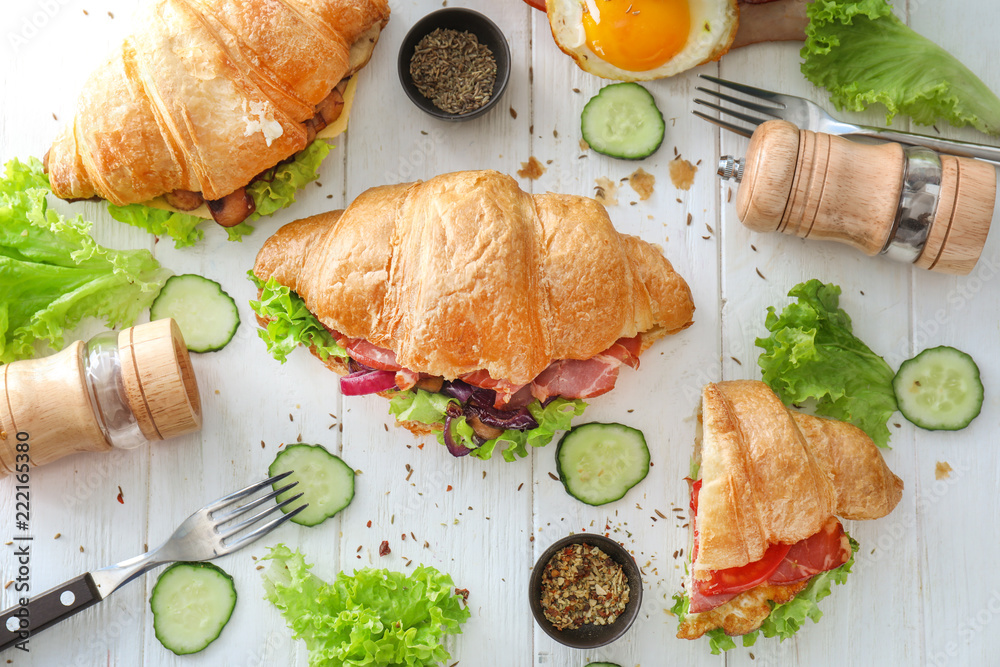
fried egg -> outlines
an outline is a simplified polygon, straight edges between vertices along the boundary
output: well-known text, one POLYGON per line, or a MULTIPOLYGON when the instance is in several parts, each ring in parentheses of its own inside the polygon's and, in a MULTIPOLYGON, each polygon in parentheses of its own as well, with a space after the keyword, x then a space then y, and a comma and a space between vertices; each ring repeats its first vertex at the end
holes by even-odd
POLYGON ((554 39, 559 48, 572 57, 583 70, 603 78, 627 81, 647 80, 671 76, 711 60, 716 60, 727 51, 735 35, 738 23, 737 0, 547 0, 547 12, 554 39))

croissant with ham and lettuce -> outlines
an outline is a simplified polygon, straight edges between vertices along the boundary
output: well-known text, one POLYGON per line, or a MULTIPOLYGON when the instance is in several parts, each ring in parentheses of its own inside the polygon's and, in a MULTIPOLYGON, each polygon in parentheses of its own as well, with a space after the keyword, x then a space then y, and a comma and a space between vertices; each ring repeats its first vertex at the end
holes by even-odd
POLYGON ((261 290, 259 301, 252 303, 264 328, 259 333, 279 359, 302 342, 341 375, 341 390, 345 395, 386 392, 398 422, 417 433, 437 431, 452 453, 487 458, 498 448, 508 460, 527 454, 527 447, 543 445, 584 408, 583 400, 612 390, 622 364, 637 367, 640 354, 656 340, 690 326, 694 308, 688 286, 654 245, 615 231, 605 209, 591 198, 555 194, 529 195, 511 177, 491 171, 448 173, 427 181, 372 188, 359 196, 348 208, 297 221, 281 228, 260 250, 251 276, 261 290))
POLYGON ((786 408, 766 384, 756 381, 729 381, 705 386, 702 396, 700 451, 696 446, 691 483, 692 558, 685 593, 678 595, 674 611, 680 618, 678 637, 692 640, 708 634, 713 653, 735 646, 731 636, 743 636, 745 645, 752 645, 759 633, 787 638, 800 628, 806 618, 819 619, 816 601, 829 594, 832 583, 845 583, 857 546, 837 519, 877 519, 890 513, 901 499, 903 482, 887 468, 878 448, 864 432, 849 423, 808 415, 786 408))
POLYGON ((307 148, 316 137, 328 138, 344 130, 355 85, 352 75, 366 64, 389 16, 388 0, 154 0, 138 15, 136 29, 87 82, 80 97, 75 120, 64 128, 47 154, 45 162, 54 194, 65 199, 102 198, 118 206, 139 203, 210 217, 225 227, 236 226, 256 210, 272 208, 270 203, 256 201, 247 186, 261 178, 274 178, 269 170, 307 148))

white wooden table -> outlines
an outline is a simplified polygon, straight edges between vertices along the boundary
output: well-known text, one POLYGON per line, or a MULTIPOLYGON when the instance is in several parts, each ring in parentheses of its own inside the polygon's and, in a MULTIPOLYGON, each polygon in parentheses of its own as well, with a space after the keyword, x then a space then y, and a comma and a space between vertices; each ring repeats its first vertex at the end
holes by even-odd
MULTIPOLYGON (((1000 283, 1000 234, 993 233, 973 276, 955 279, 864 256, 844 247, 748 232, 737 222, 727 186, 712 173, 719 153, 743 154, 746 140, 721 132, 690 115, 698 71, 824 100, 799 74, 798 44, 753 46, 681 76, 648 84, 668 122, 662 150, 642 163, 629 163, 579 151, 579 112, 604 82, 582 72, 555 48, 544 17, 517 0, 465 0, 500 24, 512 46, 513 73, 500 107, 477 121, 454 125, 433 120, 410 104, 396 80, 396 52, 409 24, 442 4, 436 0, 392 0, 392 19, 361 80, 350 130, 325 162, 319 184, 309 186, 295 206, 265 221, 241 244, 228 243, 221 228, 206 224, 206 241, 185 251, 111 220, 99 204, 57 205, 94 221, 97 241, 117 248, 148 248, 175 273, 196 272, 218 280, 239 302, 243 325, 226 350, 194 358, 206 415, 203 433, 126 453, 73 457, 34 471, 31 480, 31 591, 37 594, 73 576, 132 556, 167 537, 177 523, 205 502, 262 477, 281 444, 301 439, 329 447, 359 471, 356 500, 337 517, 314 529, 288 525, 261 543, 217 562, 235 577, 240 599, 229 626, 205 652, 180 659, 154 639, 147 598, 156 573, 129 585, 103 603, 31 639, 28 654, 13 650, 0 657, 14 665, 306 665, 306 650, 263 596, 256 558, 278 540, 303 550, 321 578, 367 566, 407 570, 423 562, 449 572, 470 594, 471 617, 451 651, 460 665, 581 665, 597 659, 631 665, 1000 665, 1000 600, 997 427, 1000 420, 1000 283), (593 401, 581 421, 619 421, 643 429, 655 463, 647 478, 618 503, 595 509, 571 499, 554 479, 554 443, 515 463, 453 458, 432 439, 419 440, 392 425, 385 401, 372 397, 342 399, 336 377, 301 349, 282 366, 266 355, 247 302, 255 293, 245 274, 266 237, 287 221, 343 205, 370 186, 478 167, 513 173, 532 155, 548 166, 545 174, 524 189, 591 195, 598 176, 617 181, 640 166, 657 177, 654 197, 644 202, 624 183, 610 214, 619 228, 657 243, 691 285, 697 309, 693 328, 656 344, 643 358, 641 371, 624 370, 614 392, 593 401), (894 367, 924 347, 948 343, 973 354, 981 368, 987 393, 983 413, 969 428, 954 435, 919 431, 896 414, 888 463, 906 484, 903 500, 889 518, 847 526, 861 546, 854 575, 822 603, 824 619, 783 644, 769 640, 713 658, 706 643, 674 639, 676 620, 666 612, 683 576, 683 558, 673 558, 689 538, 671 508, 686 507, 686 476, 700 386, 711 380, 759 377, 754 339, 763 334, 766 306, 784 306, 791 286, 810 277, 841 285, 857 334, 894 367), (525 593, 533 561, 551 542, 572 532, 603 530, 606 522, 644 568, 646 588, 640 617, 622 641, 595 651, 576 651, 558 645, 533 625, 525 593), (690 191, 675 190, 667 174, 674 150, 700 166, 690 191), (950 463, 951 477, 935 480, 935 463, 950 463), (389 540, 391 556, 377 556, 380 541, 389 540)), ((70 120, 80 88, 91 70, 125 34, 137 0, 37 0, 4 4, 0 21, 0 160, 44 154, 61 123, 70 120)), ((1000 64, 995 55, 995 0, 908 1, 896 8, 917 30, 943 44, 995 89, 1000 89, 1000 64)), ((13 483, 0 481, 1 543, 13 536, 13 483)), ((0 547, 3 583, 14 577, 14 546, 0 547)), ((13 588, 3 591, 2 607, 15 604, 13 588)), ((979 138, 938 125, 946 136, 979 138)), ((91 324, 78 333, 85 338, 101 327, 91 324)), ((860 117, 878 123, 878 112, 860 117)))

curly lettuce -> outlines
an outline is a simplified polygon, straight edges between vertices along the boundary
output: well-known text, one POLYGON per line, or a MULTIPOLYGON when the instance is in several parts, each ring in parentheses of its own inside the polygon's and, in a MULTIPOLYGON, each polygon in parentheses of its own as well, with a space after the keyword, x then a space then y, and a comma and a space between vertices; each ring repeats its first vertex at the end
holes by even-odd
POLYGON ((897 409, 893 383, 894 371, 884 360, 853 334, 850 316, 839 307, 840 288, 814 279, 795 286, 787 295, 797 298, 797 302, 787 305, 779 316, 774 307, 769 307, 765 322, 770 337, 756 339, 756 345, 765 351, 758 358, 764 381, 787 405, 817 398, 816 413, 852 423, 866 432, 879 447, 887 447, 890 435, 886 422, 897 409))
POLYGON ((98 245, 90 235, 91 224, 80 217, 68 220, 49 208, 45 197, 50 193, 49 183, 38 160, 33 158, 25 164, 15 159, 6 164, 4 177, 0 179, 0 336, 0 364, 34 357, 36 342, 59 350, 63 345, 65 332, 76 327, 84 317, 102 318, 109 327, 131 325, 156 297, 170 272, 162 268, 148 250, 118 251, 98 245))
MULTIPOLYGON (((293 203, 299 189, 318 178, 320 164, 333 147, 324 141, 317 140, 298 153, 290 160, 275 166, 247 187, 247 191, 252 197, 256 206, 255 212, 249 216, 248 221, 253 221, 287 207, 293 203)), ((146 230, 154 235, 172 237, 177 248, 191 246, 203 238, 204 232, 197 227, 208 220, 194 215, 136 204, 121 206, 109 204, 107 209, 114 219, 146 230)), ((253 232, 253 227, 245 221, 226 229, 229 241, 241 241, 242 237, 253 232)))
MULTIPOLYGON (((509 429, 499 436, 480 445, 476 444, 472 427, 463 415, 452 421, 452 434, 456 443, 471 450, 470 455, 488 461, 496 451, 500 452, 505 461, 510 462, 528 456, 528 447, 542 447, 550 442, 557 431, 569 429, 574 416, 582 415, 587 404, 579 399, 556 398, 545 406, 535 399, 527 408, 538 424, 536 428, 523 431, 509 429)), ((437 440, 444 445, 443 429, 448 404, 457 400, 441 394, 431 393, 421 389, 413 389, 394 393, 390 403, 390 411, 398 421, 415 421, 437 428, 437 440)))
MULTIPOLYGON (((790 638, 805 624, 806 618, 818 623, 823 614, 818 605, 819 601, 830 595, 833 584, 844 585, 855 561, 854 554, 859 550, 859 543, 848 535, 852 551, 850 559, 841 566, 814 576, 805 588, 791 600, 785 603, 776 605, 769 601, 772 611, 759 628, 742 636, 742 646, 752 647, 761 634, 767 638, 778 637, 780 641, 790 638)), ((720 628, 716 628, 705 633, 712 654, 716 655, 737 647, 735 641, 720 628)), ((675 603, 670 610, 682 623, 688 611, 690 599, 685 592, 673 595, 675 603)))
POLYGON ((301 298, 287 287, 280 284, 272 277, 265 282, 259 279, 252 271, 248 271, 248 276, 260 291, 260 299, 248 302, 252 309, 259 317, 267 322, 266 327, 257 329, 258 336, 265 342, 268 351, 278 362, 285 363, 288 355, 301 344, 314 349, 324 362, 330 356, 346 359, 348 354, 336 341, 330 333, 308 309, 301 298))
POLYGON ((278 608, 295 637, 305 641, 309 651, 309 667, 332 665, 351 667, 372 667, 376 665, 404 665, 410 667, 428 667, 450 660, 451 656, 444 646, 446 636, 460 634, 462 625, 471 615, 456 592, 451 576, 428 566, 419 566, 409 575, 382 569, 361 569, 350 575, 340 571, 333 583, 327 583, 310 573, 311 566, 297 549, 294 553, 285 544, 278 544, 261 560, 271 560, 270 567, 262 572, 266 598, 278 608))
POLYGON ((892 13, 892 7, 884 0, 815 0, 807 6, 809 20, 802 55, 801 71, 809 81, 830 91, 831 99, 837 108, 860 111, 875 102, 885 106, 887 123, 897 114, 909 115, 917 124, 930 125, 942 118, 957 127, 970 125, 985 133, 1000 135, 1000 99, 966 67, 944 49, 909 28, 892 13))

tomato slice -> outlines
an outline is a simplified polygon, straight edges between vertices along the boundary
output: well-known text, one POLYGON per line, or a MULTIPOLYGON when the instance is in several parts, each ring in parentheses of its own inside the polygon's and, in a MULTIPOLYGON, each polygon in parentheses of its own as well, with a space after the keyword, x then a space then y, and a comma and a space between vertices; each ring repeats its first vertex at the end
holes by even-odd
MULTIPOLYGON (((710 580, 693 580, 698 593, 705 596, 734 594, 748 590, 768 580, 771 574, 775 572, 785 559, 792 545, 775 544, 770 546, 760 560, 743 566, 721 570, 712 571, 710 580)), ((691 499, 690 503, 694 533, 694 548, 692 559, 696 559, 699 549, 697 523, 698 499, 702 483, 700 479, 691 483, 691 499)))
POLYGON ((541 11, 546 11, 546 0, 525 0, 526 3, 532 7, 541 11))
POLYGON ((707 595, 714 595, 743 592, 767 581, 771 575, 783 562, 792 545, 778 544, 773 544, 765 552, 764 556, 760 560, 738 567, 713 571, 711 579, 699 581, 701 592, 707 595))

